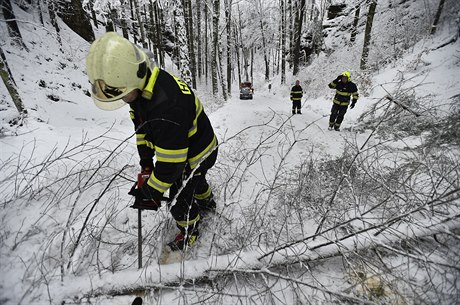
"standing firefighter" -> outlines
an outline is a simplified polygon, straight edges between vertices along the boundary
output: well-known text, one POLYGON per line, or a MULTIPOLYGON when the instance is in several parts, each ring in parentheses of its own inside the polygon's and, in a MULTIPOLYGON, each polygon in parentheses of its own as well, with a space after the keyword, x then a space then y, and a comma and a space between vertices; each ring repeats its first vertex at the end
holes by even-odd
POLYGON ((329 121, 329 129, 331 131, 333 127, 336 131, 340 131, 340 127, 348 108, 348 106, 350 103, 350 97, 352 97, 352 102, 349 109, 353 109, 359 97, 357 88, 356 84, 351 81, 351 75, 349 71, 345 71, 329 84, 329 88, 337 90, 334 98, 329 121))
POLYGON ((92 88, 92 97, 98 107, 105 110, 113 110, 129 104, 130 108, 129 113, 135 127, 137 148, 140 158, 141 174, 147 177, 145 183, 130 192, 135 198, 134 208, 156 210, 160 207, 164 194, 168 189, 171 200, 177 195, 177 199, 170 211, 180 231, 176 238, 168 244, 172 250, 182 250, 194 244, 199 235, 198 228, 203 211, 216 209, 212 194, 205 177, 206 173, 214 164, 217 156, 217 141, 213 129, 200 101, 186 83, 151 63, 145 52, 114 32, 108 32, 92 43, 86 62, 88 75, 92 88), (156 154, 156 163, 152 162, 156 154), (181 189, 183 182, 185 186, 181 189))
POLYGON ((300 85, 300 81, 298 80, 296 80, 296 82, 295 86, 292 87, 290 94, 290 98, 292 102, 292 114, 301 114, 301 101, 303 94, 303 90, 301 86, 300 85))

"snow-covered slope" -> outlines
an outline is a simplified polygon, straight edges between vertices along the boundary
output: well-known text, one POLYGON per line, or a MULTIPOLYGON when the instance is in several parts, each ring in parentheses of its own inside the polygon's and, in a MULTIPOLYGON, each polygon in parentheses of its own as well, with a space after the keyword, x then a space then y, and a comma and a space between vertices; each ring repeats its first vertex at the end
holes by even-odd
MULTIPOLYGON (((456 30, 450 22, 435 36, 419 42, 386 65, 382 63, 377 72, 363 76, 357 69, 359 59, 358 47, 344 49, 327 56, 323 54, 299 74, 306 93, 301 115, 290 115, 291 103, 288 98, 290 84, 281 86, 277 75, 272 81, 272 88, 269 92, 261 71, 257 71, 256 93, 252 101, 240 101, 236 92, 229 101, 216 105, 204 85, 197 90, 220 140, 218 164, 208 173, 219 204, 218 211, 226 220, 214 221, 190 260, 175 265, 163 266, 157 264, 158 249, 172 225, 165 206, 158 213, 143 212, 145 269, 137 270, 137 213, 128 207, 133 200, 126 194, 138 170, 132 127, 126 107, 109 113, 95 107, 86 93, 88 84, 84 71, 84 58, 90 45, 61 24, 62 53, 50 25, 39 26, 38 17, 15 8, 18 20, 30 20, 19 25, 29 52, 15 48, 7 38, 2 46, 28 113, 19 126, 8 124, 16 115, 5 87, 0 83, 2 135, 0 139, 1 246, 0 251, 0 304, 48 304, 64 300, 69 304, 74 296, 77 302, 99 304, 127 304, 133 299, 131 295, 113 298, 109 294, 128 293, 134 288, 147 287, 153 292, 146 294, 148 302, 170 304, 206 301, 266 304, 269 299, 257 298, 261 290, 271 290, 281 303, 327 302, 330 291, 355 298, 347 273, 339 259, 313 263, 311 269, 299 261, 294 283, 278 278, 253 283, 251 276, 240 280, 236 269, 251 267, 259 274, 273 262, 257 259, 275 246, 316 233, 318 215, 327 209, 301 197, 300 203, 289 201, 290 194, 282 193, 294 189, 317 193, 317 185, 296 185, 305 171, 304 165, 332 162, 350 151, 350 142, 359 147, 369 138, 371 130, 359 126, 361 116, 386 96, 408 91, 415 97, 426 100, 426 109, 445 104, 460 93, 457 77, 460 73, 459 41, 440 47, 454 35, 456 30), (334 92, 326 87, 338 72, 352 70, 362 94, 357 106, 347 113, 341 132, 327 131, 328 117, 334 92), (206 278, 215 279, 217 274, 239 278, 226 286, 225 279, 209 293, 206 278), (309 216, 297 220, 294 211, 306 211, 309 216), (295 228, 285 234, 285 227, 295 228)), ((419 144, 424 138, 405 139, 408 146, 419 144)), ((0 37, 8 37, 4 23, 0 23, 0 37)), ((375 25, 381 34, 383 21, 377 18, 375 25)), ((283 260, 277 255, 274 264, 283 260)), ((352 248, 352 242, 341 244, 352 248)), ((416 1, 406 1, 412 7, 416 1)), ((388 8, 389 2, 381 1, 388 8)))

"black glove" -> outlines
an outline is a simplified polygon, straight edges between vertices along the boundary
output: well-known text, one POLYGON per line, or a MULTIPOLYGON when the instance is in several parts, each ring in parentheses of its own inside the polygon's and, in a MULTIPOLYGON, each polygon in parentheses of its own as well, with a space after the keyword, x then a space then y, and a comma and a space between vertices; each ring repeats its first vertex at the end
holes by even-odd
POLYGON ((350 104, 350 109, 353 109, 354 108, 357 101, 358 100, 353 99, 351 105, 350 104))
POLYGON ((129 194, 135 197, 135 201, 132 208, 139 209, 155 210, 156 212, 161 206, 161 202, 163 198, 161 193, 152 188, 146 183, 143 184, 141 188, 136 188, 138 182, 136 182, 128 194, 129 194))
POLYGON ((336 80, 336 82, 341 81, 342 77, 342 75, 340 75, 336 78, 335 82, 336 80))

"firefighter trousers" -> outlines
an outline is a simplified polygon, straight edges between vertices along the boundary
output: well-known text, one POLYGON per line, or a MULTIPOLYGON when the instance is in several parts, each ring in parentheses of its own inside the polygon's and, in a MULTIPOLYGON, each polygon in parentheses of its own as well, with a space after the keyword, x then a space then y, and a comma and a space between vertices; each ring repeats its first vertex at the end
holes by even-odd
POLYGON ((206 180, 206 173, 215 163, 217 156, 217 147, 199 166, 190 179, 191 171, 188 167, 182 176, 173 183, 170 189, 169 197, 172 199, 180 192, 178 196, 175 205, 170 209, 171 214, 176 221, 179 228, 183 231, 187 230, 189 232, 193 231, 189 227, 196 229, 200 218, 199 216, 200 210, 195 198, 198 197, 205 200, 213 195, 206 180), (181 189, 182 185, 184 181, 187 181, 186 185, 181 189))
POLYGON ((334 102, 331 111, 329 122, 329 125, 332 127, 340 127, 348 108, 348 105, 342 106, 344 105, 339 105, 335 103, 334 102))

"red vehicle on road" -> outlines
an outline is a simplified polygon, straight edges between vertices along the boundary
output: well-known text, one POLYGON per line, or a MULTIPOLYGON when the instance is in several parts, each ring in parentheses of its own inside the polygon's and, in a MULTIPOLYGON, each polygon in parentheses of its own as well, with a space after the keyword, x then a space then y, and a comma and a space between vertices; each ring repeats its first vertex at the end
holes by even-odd
POLYGON ((252 82, 248 82, 248 81, 246 82, 242 82, 240 85, 240 99, 253 99, 254 90, 252 86, 252 82))

